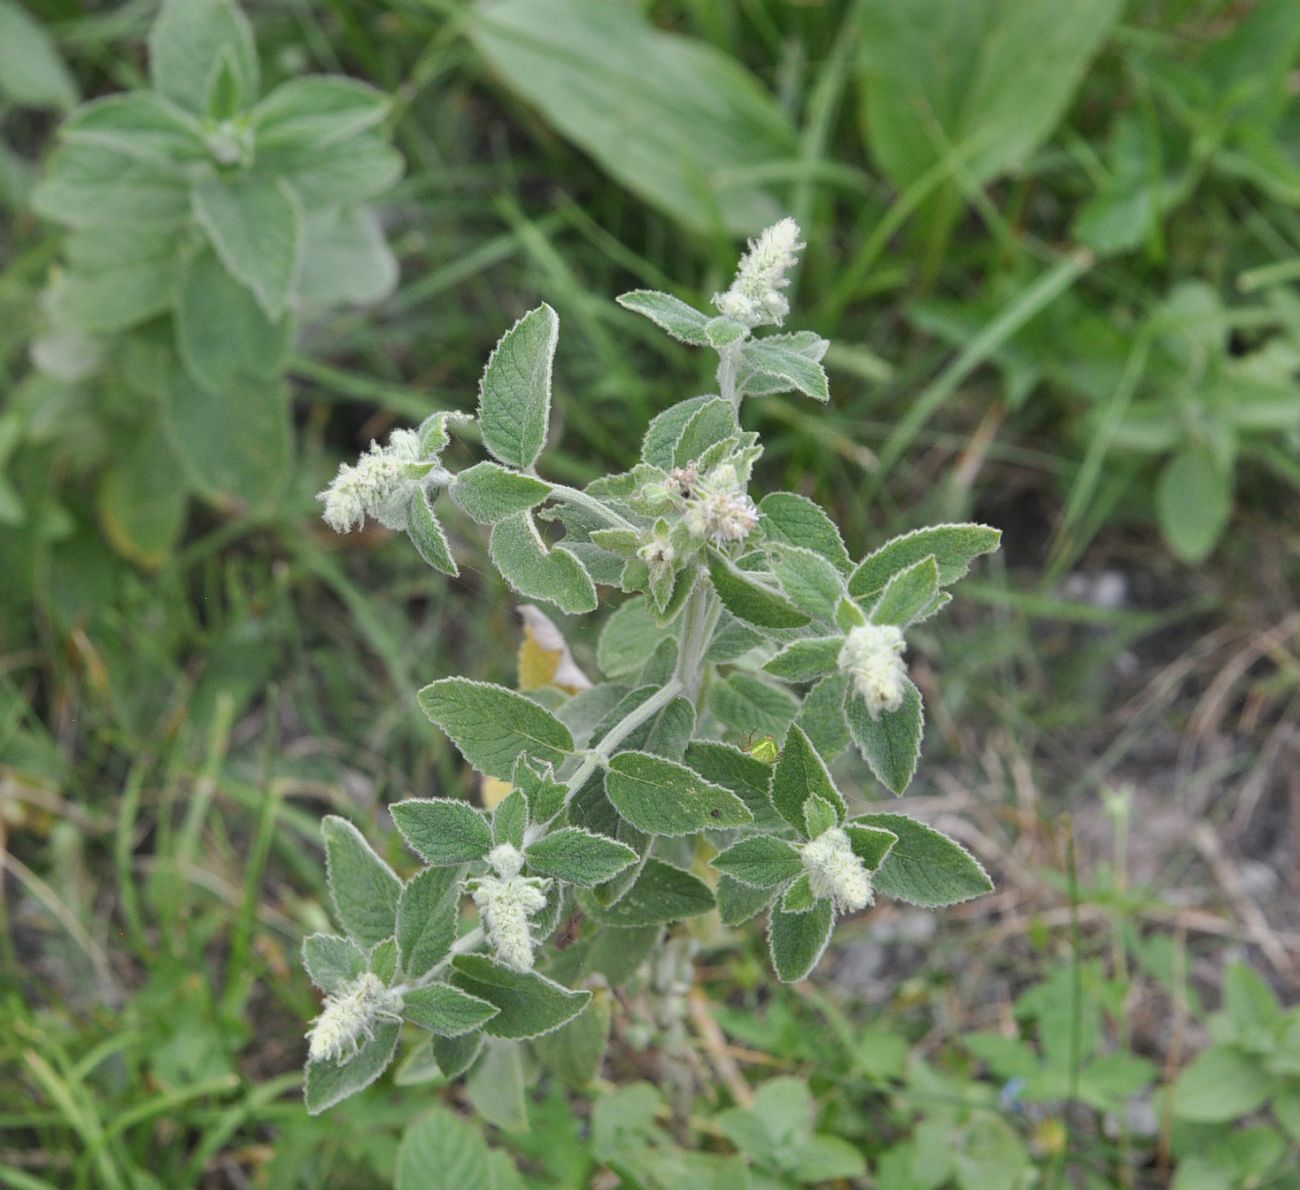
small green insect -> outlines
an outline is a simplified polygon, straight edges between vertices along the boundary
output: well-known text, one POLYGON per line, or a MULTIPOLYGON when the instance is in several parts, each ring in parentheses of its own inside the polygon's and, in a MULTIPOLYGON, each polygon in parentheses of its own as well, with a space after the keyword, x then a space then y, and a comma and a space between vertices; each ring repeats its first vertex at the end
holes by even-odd
POLYGON ((766 735, 747 745, 745 750, 759 760, 770 765, 779 762, 781 751, 775 738, 770 735, 766 735))

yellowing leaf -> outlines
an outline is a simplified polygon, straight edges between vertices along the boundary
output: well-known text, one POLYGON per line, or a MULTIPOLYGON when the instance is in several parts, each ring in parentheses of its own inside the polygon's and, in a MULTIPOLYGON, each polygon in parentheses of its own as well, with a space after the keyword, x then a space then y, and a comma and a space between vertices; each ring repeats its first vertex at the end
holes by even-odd
POLYGON ((483 776, 480 787, 480 796, 484 809, 491 812, 513 791, 513 787, 510 783, 491 776, 483 776))
POLYGON ((524 638, 518 653, 518 682, 520 691, 534 691, 554 686, 569 694, 575 694, 590 687, 592 683, 574 660, 565 639, 553 621, 534 605, 522 605, 517 609, 524 622, 524 638))

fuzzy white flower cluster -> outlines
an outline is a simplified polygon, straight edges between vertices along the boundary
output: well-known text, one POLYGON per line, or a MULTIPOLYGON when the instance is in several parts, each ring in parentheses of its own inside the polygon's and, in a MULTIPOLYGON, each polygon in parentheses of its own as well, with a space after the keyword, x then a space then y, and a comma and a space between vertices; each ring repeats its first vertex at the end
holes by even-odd
POLYGON ((695 484, 683 520, 687 531, 698 540, 711 539, 718 543, 743 540, 758 525, 758 509, 741 484, 734 466, 724 463, 695 484))
POLYGON ((741 260, 734 280, 728 290, 714 296, 713 301, 720 313, 751 328, 766 324, 781 325, 789 310, 789 302, 781 291, 789 284, 787 274, 797 265, 797 253, 806 246, 800 239, 800 228, 794 219, 787 217, 767 229, 759 236, 749 242, 749 249, 741 260))
POLYGON ((853 628, 848 634, 838 656, 838 668, 851 677, 856 691, 864 700, 871 718, 876 721, 882 713, 896 711, 901 707, 906 693, 907 670, 902 655, 906 647, 902 631, 897 626, 868 624, 853 628))
POLYGON ((324 519, 336 532, 345 533, 356 527, 363 527, 367 516, 372 516, 387 528, 404 531, 407 524, 407 506, 412 493, 422 482, 411 474, 411 465, 420 462, 419 434, 413 430, 398 429, 393 431, 387 444, 381 447, 374 441, 353 467, 342 463, 335 478, 317 498, 324 502, 324 519))
POLYGON ((853 852, 850 840, 842 829, 835 826, 801 847, 801 855, 813 894, 819 898, 832 897, 839 912, 853 912, 864 908, 874 902, 871 877, 858 856, 853 852))
POLYGON ((382 1020, 400 1022, 401 999, 386 987, 377 975, 367 972, 346 983, 326 997, 322 1012, 315 1018, 307 1035, 309 1042, 309 1061, 338 1061, 353 1057, 359 1049, 362 1042, 372 1040, 375 1022, 382 1020))
POLYGON ((485 931, 498 961, 510 969, 521 972, 532 970, 534 963, 534 942, 529 919, 546 906, 546 892, 551 885, 551 880, 520 875, 525 858, 518 849, 508 843, 495 846, 485 858, 497 875, 480 878, 470 884, 471 894, 482 915, 485 931))

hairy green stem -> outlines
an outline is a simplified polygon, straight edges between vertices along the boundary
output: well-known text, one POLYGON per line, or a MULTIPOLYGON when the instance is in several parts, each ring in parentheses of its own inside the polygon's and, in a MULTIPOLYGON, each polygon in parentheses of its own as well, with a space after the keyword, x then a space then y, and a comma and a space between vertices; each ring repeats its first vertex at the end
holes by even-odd
POLYGON ((615 527, 635 530, 637 526, 595 498, 580 490, 561 484, 556 484, 544 481, 550 483, 552 496, 566 502, 593 512, 615 527))

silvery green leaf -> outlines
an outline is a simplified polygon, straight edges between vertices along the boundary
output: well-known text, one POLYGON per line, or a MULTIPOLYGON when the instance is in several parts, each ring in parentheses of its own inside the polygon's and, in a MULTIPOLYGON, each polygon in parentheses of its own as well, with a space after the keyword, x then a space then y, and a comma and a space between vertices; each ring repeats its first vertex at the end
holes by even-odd
POLYGON ((862 696, 850 691, 845 703, 845 717, 854 741, 876 777, 894 793, 901 796, 912 778, 919 758, 923 728, 923 712, 920 694, 915 685, 908 681, 902 706, 896 711, 881 713, 879 719, 872 719, 862 696))
POLYGON ((728 318, 720 316, 710 319, 705 328, 705 332, 709 345, 719 350, 740 342, 748 335, 749 331, 745 325, 728 318))
POLYGON ((796 982, 806 977, 818 963, 830 938, 833 924, 833 906, 829 899, 818 900, 807 912, 791 913, 777 907, 771 912, 769 922, 769 948, 773 966, 780 980, 784 982, 796 982))
POLYGON ((229 178, 214 177, 197 183, 192 190, 193 214, 228 272, 251 290, 270 319, 279 319, 297 282, 303 238, 301 205, 293 190, 283 181, 257 174, 239 174, 229 178))
POLYGON ((663 932, 657 924, 631 928, 602 928, 597 930, 584 957, 582 969, 585 974, 599 974, 604 976, 612 986, 627 982, 652 952, 663 932))
POLYGON ((870 623, 881 625, 893 625, 904 628, 925 614, 939 595, 939 571, 935 556, 931 555, 892 575, 869 614, 870 623))
POLYGON ((157 228, 182 225, 190 216, 190 186, 182 168, 135 157, 114 146, 100 143, 66 143, 55 150, 46 166, 45 176, 31 193, 32 210, 53 221, 77 228, 106 225, 147 223, 157 228))
POLYGON ((781 894, 779 904, 781 912, 793 914, 803 914, 814 908, 818 899, 813 893, 809 877, 805 872, 787 886, 781 894))
POLYGON ((528 824, 528 804, 523 792, 515 789, 497 804, 492 816, 492 838, 494 845, 508 844, 518 848, 522 848, 526 828, 528 824))
POLYGON ((400 178, 404 167, 403 157, 376 134, 368 133, 326 146, 288 145, 259 152, 256 160, 259 172, 280 178, 289 184, 306 211, 354 206, 368 201, 384 193, 400 178))
POLYGON ((321 828, 326 850, 327 879, 337 919, 349 934, 368 946, 373 946, 392 936, 396 925, 396 909, 403 884, 389 866, 375 854, 359 831, 349 821, 330 814, 323 819, 321 828))
POLYGON ((737 383, 739 390, 747 395, 765 395, 794 390, 823 402, 829 401, 829 381, 819 361, 829 344, 819 339, 816 346, 802 339, 793 341, 791 337, 775 335, 745 343, 743 348, 737 383))
POLYGON ((390 809, 394 821, 409 846, 431 864, 438 866, 452 866, 484 858, 493 845, 492 830, 485 815, 464 801, 457 799, 407 799, 393 804, 390 809))
POLYGON ((484 1031, 492 1036, 518 1040, 542 1035, 560 1027, 579 1014, 591 998, 591 992, 568 989, 537 973, 513 971, 482 955, 462 955, 453 960, 451 982, 457 987, 494 1005, 500 1012, 484 1026, 484 1031))
POLYGON ((657 835, 679 836, 696 833, 703 829, 739 826, 752 823, 753 817, 742 801, 723 787, 708 782, 686 766, 645 753, 623 752, 610 759, 605 781, 606 794, 620 815, 640 830, 657 835))
POLYGON ((813 794, 806 799, 803 806, 805 832, 808 838, 815 839, 836 826, 840 819, 836 806, 819 794, 813 794))
POLYGON ((578 559, 595 584, 615 587, 620 584, 621 576, 626 563, 623 558, 590 542, 574 541, 566 541, 566 548, 578 559))
POLYGON ((52 278, 43 296, 51 323, 91 335, 110 335, 140 324, 170 309, 174 298, 179 263, 174 245, 163 241, 149 254, 94 273, 73 268, 52 278))
POLYGON ((407 992, 403 998, 402 1015, 407 1021, 445 1037, 457 1037, 477 1030, 498 1013, 496 1006, 484 1000, 445 983, 434 982, 407 992))
POLYGON ((898 840, 898 836, 890 830, 880 826, 865 825, 867 820, 860 818, 847 821, 843 828, 850 841, 853 852, 861 860, 868 871, 874 871, 880 867, 898 840))
POLYGON ((342 1063, 325 1060, 307 1063, 303 1098, 309 1115, 317 1115, 339 1102, 364 1089, 376 1080, 392 1062, 400 1032, 400 1024, 381 1021, 373 1027, 373 1036, 364 1042, 356 1054, 342 1063))
POLYGON ((828 637, 806 638, 794 641, 768 660, 763 667, 764 671, 782 679, 795 682, 812 681, 836 670, 838 656, 843 644, 844 638, 840 636, 828 637))
POLYGON ((48 107, 63 110, 71 109, 79 101, 76 85, 43 24, 12 0, 0 0, 0 96, 6 96, 19 106, 48 107))
POLYGON ((545 445, 549 419, 553 362, 558 336, 558 317, 550 306, 543 304, 525 314, 501 337, 489 359, 480 387, 479 419, 485 445, 500 462, 523 470, 532 466, 545 445))
POLYGON ((401 967, 408 979, 419 979, 447 956, 455 939, 459 914, 459 883, 461 874, 459 868, 440 868, 430 867, 418 873, 404 886, 398 903, 396 933, 401 967))
POLYGON ((675 447, 686 425, 704 404, 716 399, 714 395, 706 394, 681 401, 658 414, 650 422, 642 442, 641 457, 643 463, 660 469, 665 472, 672 469, 675 447))
POLYGON ((391 104, 387 95, 356 79, 334 74, 334 76, 299 76, 283 83, 256 104, 251 113, 251 121, 259 151, 286 145, 306 145, 321 147, 352 137, 382 122, 389 112, 391 104))
POLYGON ((390 986, 395 981, 398 965, 398 947, 395 937, 388 937, 371 948, 368 960, 369 971, 377 976, 386 985, 390 986))
POLYGON ((148 38, 150 78, 154 89, 184 108, 201 116, 208 114, 211 96, 223 63, 232 74, 238 89, 238 107, 249 105, 257 96, 259 76, 256 49, 250 23, 233 0, 165 0, 148 38))
POLYGON ((525 755, 520 755, 515 763, 511 779, 514 786, 523 793, 528 804, 530 821, 535 824, 542 824, 554 818, 564 807, 567 795, 567 786, 555 780, 551 765, 535 762, 525 755))
POLYGON ((685 754, 685 763, 709 781, 729 790, 743 802, 753 816, 755 829, 768 831, 781 830, 785 824, 772 805, 770 791, 774 767, 750 754, 728 744, 715 741, 696 740, 690 743, 685 754))
POLYGON ((842 673, 834 672, 819 680, 805 696, 795 721, 806 733, 820 755, 828 761, 848 747, 850 736, 843 708, 849 691, 849 678, 842 673))
POLYGON ((304 220, 304 248, 296 289, 297 297, 303 302, 319 308, 376 302, 388 296, 398 281, 398 264, 385 238, 378 216, 369 208, 348 206, 307 211, 304 220))
POLYGON ((689 345, 702 346, 709 344, 704 329, 710 318, 677 298, 663 292, 648 290, 635 290, 619 296, 616 301, 625 308, 645 316, 674 338, 689 345))
POLYGON ((720 396, 703 402, 692 414, 683 427, 674 447, 673 460, 674 467, 684 467, 697 462, 704 466, 702 459, 708 449, 716 444, 727 441, 737 430, 735 411, 731 403, 720 396))
MULTIPOLYGON (((470 1072, 465 1087, 470 1103, 478 1117, 486 1123, 510 1132, 526 1132, 529 1126, 525 1082, 523 1043, 492 1038, 486 1042, 482 1056, 470 1072)), ((500 1190, 489 1171, 489 1190, 500 1190)))
POLYGON ((706 654, 708 660, 721 664, 736 660, 763 643, 765 639, 763 635, 748 627, 724 610, 706 654))
POLYGON ((853 820, 853 824, 864 824, 888 831, 898 837, 874 877, 875 889, 892 897, 927 908, 937 908, 962 902, 992 890, 993 885, 982 865, 960 844, 935 829, 904 815, 883 813, 865 815, 853 820))
POLYGON ((418 428, 420 454, 422 458, 438 457, 449 443, 451 428, 472 423, 474 419, 471 415, 454 411, 440 411, 430 415, 423 420, 418 428))
POLYGON ((715 681, 708 691, 707 704, 710 711, 720 722, 748 735, 783 737, 799 708, 799 703, 786 689, 744 672, 733 672, 727 678, 715 681))
POLYGON ((331 993, 341 984, 356 978, 367 970, 367 957, 365 951, 350 938, 320 933, 315 933, 304 939, 302 946, 302 963, 314 985, 324 992, 331 993))
POLYGON ((218 391, 231 385, 241 373, 262 377, 274 377, 282 370, 287 359, 293 333, 292 319, 286 311, 276 321, 269 318, 246 286, 233 279, 210 248, 203 247, 191 256, 182 269, 175 317, 178 343, 186 369, 206 387, 218 391))
POLYGON ((531 700, 504 687, 451 676, 425 686, 417 696, 424 713, 450 737, 469 763, 482 773, 510 781, 517 757, 526 752, 535 763, 558 764, 572 751, 573 741, 568 729, 548 711, 531 700))
POLYGON ((84 105, 71 115, 60 130, 60 137, 65 143, 103 146, 132 157, 168 168, 208 160, 210 155, 204 139, 202 124, 193 115, 159 95, 145 91, 134 91, 105 97, 84 105))
POLYGON ((574 1020, 552 1033, 534 1040, 533 1048, 544 1066, 568 1086, 579 1089, 590 1084, 598 1072, 608 1044, 612 1019, 612 997, 608 990, 598 988, 588 1009, 574 1020))
POLYGON ((446 538, 445 533, 432 505, 432 494, 422 487, 412 492, 407 510, 407 533, 422 559, 433 568, 452 577, 458 576, 459 569, 446 538))
POLYGON ((588 914, 604 925, 622 928, 647 926, 679 920, 701 914, 714 907, 714 897, 707 885, 689 873, 655 858, 649 858, 629 891, 611 907, 603 907, 588 894, 577 893, 579 903, 588 914))
POLYGON ((756 835, 742 839, 717 855, 710 862, 712 866, 743 883, 754 887, 770 889, 777 888, 804 871, 803 863, 794 846, 782 839, 764 835, 756 835))
POLYGON ((550 485, 534 477, 510 470, 492 462, 483 462, 457 474, 449 490, 453 499, 472 519, 481 524, 492 524, 510 515, 526 511, 545 501, 550 492, 550 485))
POLYGON ((471 1067, 481 1052, 484 1042, 483 1032, 472 1032, 456 1038, 445 1038, 435 1035, 432 1040, 432 1052, 439 1068, 447 1079, 455 1079, 471 1067))
POLYGON ((552 831, 530 845, 524 853, 531 870, 583 887, 593 887, 613 878, 635 862, 638 853, 623 843, 573 826, 552 831))
POLYGON ((966 574, 974 558, 995 551, 999 546, 1002 531, 980 524, 948 524, 917 530, 893 539, 866 557, 853 572, 849 580, 849 592, 855 599, 864 600, 881 592, 894 575, 930 555, 936 558, 940 586, 951 585, 966 574))
POLYGON ((719 878, 716 891, 717 906, 722 923, 729 926, 737 926, 751 919, 766 908, 774 898, 776 890, 771 888, 753 888, 724 873, 719 878))
POLYGON ((736 618, 761 628, 791 628, 802 627, 810 622, 811 617, 799 609, 782 594, 739 569, 736 564, 710 546, 707 550, 707 564, 711 582, 723 604, 736 618))
POLYGON ((397 1154, 394 1190, 429 1190, 431 1171, 437 1171, 437 1179, 442 1185, 460 1190, 494 1190, 489 1171, 489 1152, 480 1127, 442 1107, 434 1107, 413 1120, 405 1130, 397 1154))
POLYGON ((811 797, 820 797, 835 809, 837 819, 842 821, 846 812, 844 802, 823 761, 805 732, 797 725, 791 725, 773 777, 771 795, 773 804, 782 817, 803 836, 806 831, 804 804, 811 797))
POLYGON ((664 631, 654 620, 644 598, 637 596, 622 603, 607 619, 597 641, 597 665, 608 678, 619 678, 637 673, 646 662, 664 636, 664 631))
POLYGON ((841 574, 848 574, 852 568, 852 563, 837 526, 819 505, 800 495, 788 492, 776 492, 767 494, 760 503, 760 527, 767 539, 814 550, 828 560, 841 574))
POLYGON ((772 569, 782 589, 794 605, 814 618, 830 621, 844 592, 842 579, 832 564, 819 553, 798 546, 782 545, 772 550, 772 569))
POLYGON ((493 526, 490 539, 490 555, 494 564, 510 586, 523 595, 552 603, 565 613, 580 614, 595 610, 598 596, 591 578, 575 555, 561 545, 548 548, 540 536, 530 512, 519 512, 503 518, 493 526))
POLYGON ((421 1086, 443 1081, 445 1077, 437 1064, 432 1045, 433 1035, 429 1035, 406 1050, 405 1055, 395 1068, 393 1075, 393 1085, 398 1087, 421 1086))

